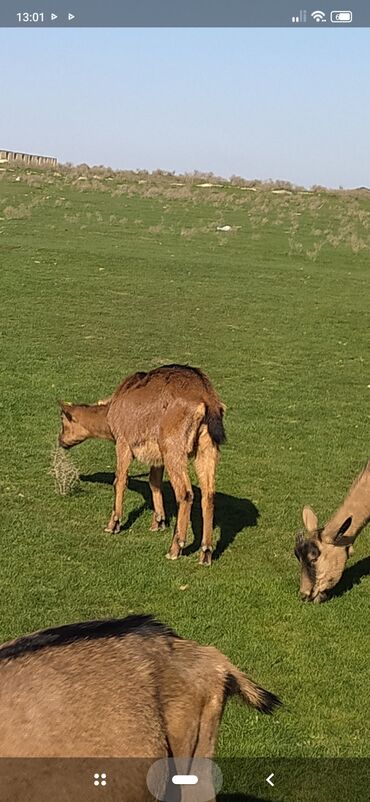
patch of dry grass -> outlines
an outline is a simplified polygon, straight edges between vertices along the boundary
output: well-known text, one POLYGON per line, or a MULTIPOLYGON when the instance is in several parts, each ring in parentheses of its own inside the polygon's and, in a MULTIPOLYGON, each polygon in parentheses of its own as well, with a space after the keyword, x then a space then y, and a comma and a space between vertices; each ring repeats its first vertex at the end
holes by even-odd
POLYGON ((79 485, 79 472, 68 453, 57 444, 52 450, 50 472, 53 477, 56 491, 59 495, 66 496, 77 492, 79 485))
POLYGON ((163 233, 166 231, 166 227, 163 223, 159 223, 161 224, 153 225, 148 227, 148 232, 152 234, 156 234, 163 233))
POLYGON ((10 205, 4 208, 3 213, 5 219, 10 220, 14 219, 15 220, 25 219, 29 219, 32 215, 30 207, 26 204, 22 203, 16 207, 10 205))

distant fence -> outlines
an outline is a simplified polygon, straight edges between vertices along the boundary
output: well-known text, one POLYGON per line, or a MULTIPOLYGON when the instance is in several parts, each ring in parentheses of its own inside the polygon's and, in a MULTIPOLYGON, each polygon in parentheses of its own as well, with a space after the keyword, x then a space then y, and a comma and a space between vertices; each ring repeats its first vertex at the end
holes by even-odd
POLYGON ((53 157, 41 156, 30 154, 5 150, 0 150, 0 160, 5 162, 5 160, 10 162, 14 161, 18 163, 33 165, 57 165, 57 159, 53 157))

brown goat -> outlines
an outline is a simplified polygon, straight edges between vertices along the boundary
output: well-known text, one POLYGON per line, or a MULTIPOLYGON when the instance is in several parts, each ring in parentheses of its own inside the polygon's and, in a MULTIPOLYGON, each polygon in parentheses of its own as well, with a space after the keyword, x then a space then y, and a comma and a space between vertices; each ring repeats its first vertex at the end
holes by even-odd
POLYGON ((295 554, 301 565, 301 574, 300 591, 302 600, 320 602, 326 599, 328 591, 338 583, 343 573, 348 557, 353 553, 353 543, 361 531, 370 520, 370 460, 363 469, 352 485, 343 503, 324 527, 319 528, 317 515, 310 507, 305 506, 303 510, 303 521, 308 535, 308 539, 302 534, 297 535, 295 554))
POLYGON ((117 795, 108 797, 127 802, 149 802, 152 798, 146 787, 147 760, 172 757, 213 758, 225 701, 235 694, 247 704, 264 713, 271 713, 280 703, 276 696, 258 686, 215 648, 182 639, 150 616, 130 616, 122 620, 93 621, 63 626, 38 632, 3 645, 0 650, 0 758, 42 757, 132 758, 132 770, 123 771, 115 788, 117 795))
POLYGON ((165 466, 174 491, 178 507, 177 522, 171 546, 167 557, 173 560, 179 557, 185 544, 193 496, 192 488, 187 467, 188 458, 192 455, 201 490, 203 527, 200 562, 208 565, 211 561, 215 479, 220 445, 225 441, 223 422, 224 406, 208 378, 199 369, 178 365, 167 365, 146 373, 140 372, 125 378, 110 398, 93 405, 80 405, 61 403, 62 430, 58 441, 63 448, 69 448, 91 437, 113 440, 116 444, 115 504, 106 531, 113 533, 119 532, 122 515, 124 490, 127 483, 129 465, 134 457, 151 466, 149 482, 152 493, 154 510, 151 530, 163 529, 165 525, 165 515, 162 492, 163 471, 165 466))

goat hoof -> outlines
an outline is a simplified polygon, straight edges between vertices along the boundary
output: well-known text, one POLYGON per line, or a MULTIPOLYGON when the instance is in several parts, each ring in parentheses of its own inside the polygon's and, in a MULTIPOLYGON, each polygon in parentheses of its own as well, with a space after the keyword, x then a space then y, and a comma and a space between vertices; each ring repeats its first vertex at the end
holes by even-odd
POLYGON ((120 531, 120 521, 117 521, 113 524, 108 524, 104 531, 107 533, 114 534, 118 534, 120 531))
POLYGON ((212 561, 212 549, 208 549, 208 548, 201 551, 199 559, 199 564, 208 566, 211 565, 212 561))
POLYGON ((174 560, 178 559, 181 555, 182 551, 182 546, 180 542, 175 541, 171 546, 167 554, 166 555, 167 559, 174 560))
POLYGON ((316 604, 324 602, 327 598, 327 593, 323 592, 320 592, 315 596, 313 600, 314 604, 316 604))
POLYGON ((154 517, 151 525, 150 530, 151 531, 161 531, 165 529, 166 527, 166 523, 164 519, 159 520, 158 522, 154 517))

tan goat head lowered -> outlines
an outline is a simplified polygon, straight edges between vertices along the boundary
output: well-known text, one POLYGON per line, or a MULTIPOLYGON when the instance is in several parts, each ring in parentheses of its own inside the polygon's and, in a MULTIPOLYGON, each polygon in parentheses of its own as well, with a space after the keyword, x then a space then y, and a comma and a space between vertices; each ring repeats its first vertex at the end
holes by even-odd
POLYGON ((370 459, 352 485, 344 501, 325 526, 319 527, 317 514, 308 506, 303 507, 303 521, 308 537, 301 533, 296 536, 295 554, 301 565, 300 593, 303 601, 313 601, 317 603, 325 600, 329 591, 338 583, 341 578, 348 558, 353 552, 353 543, 361 531, 370 520, 370 459))

